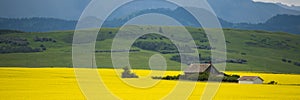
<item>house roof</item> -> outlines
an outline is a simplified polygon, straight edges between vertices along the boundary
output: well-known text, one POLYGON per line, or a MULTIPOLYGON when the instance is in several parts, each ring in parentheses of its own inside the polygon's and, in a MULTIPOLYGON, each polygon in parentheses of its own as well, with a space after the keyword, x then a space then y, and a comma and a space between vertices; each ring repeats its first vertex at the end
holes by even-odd
POLYGON ((257 76, 243 76, 237 80, 242 81, 253 81, 257 79, 259 79, 263 81, 263 79, 261 77, 257 76))
POLYGON ((195 73, 204 72, 212 65, 210 64, 191 64, 189 67, 184 70, 184 72, 191 73, 195 73))

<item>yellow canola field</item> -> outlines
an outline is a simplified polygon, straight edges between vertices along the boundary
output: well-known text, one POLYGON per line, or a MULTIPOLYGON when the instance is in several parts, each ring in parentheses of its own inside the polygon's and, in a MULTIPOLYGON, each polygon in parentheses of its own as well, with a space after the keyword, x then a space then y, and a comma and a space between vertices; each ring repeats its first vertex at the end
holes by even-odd
POLYGON ((242 76, 259 76, 264 79, 264 82, 269 83, 267 82, 274 81, 278 82, 278 84, 299 84, 300 86, 300 75, 298 74, 275 74, 261 73, 245 72, 238 72, 230 71, 225 73, 230 74, 236 74, 242 76))
MULTIPOLYGON (((79 87, 74 73, 74 69, 70 68, 0 68, 0 99, 3 100, 72 100, 76 99, 81 100, 86 99, 84 92, 80 91, 85 87, 79 87)), ((104 85, 110 94, 100 91, 100 94, 91 94, 93 95, 102 97, 101 100, 108 100, 107 95, 114 95, 116 98, 128 100, 137 99, 149 99, 153 100, 165 97, 172 100, 177 99, 185 98, 185 94, 189 88, 195 84, 195 88, 191 88, 191 94, 188 99, 196 100, 200 99, 203 92, 207 84, 206 82, 196 82, 184 81, 180 81, 157 80, 152 80, 150 75, 161 74, 159 71, 153 71, 154 74, 150 74, 150 70, 134 70, 135 73, 141 77, 137 79, 120 79, 119 77, 120 73, 115 73, 114 69, 99 69, 98 71, 104 85), (170 93, 175 91, 175 94, 170 93)), ((219 88, 214 97, 215 100, 256 100, 260 99, 269 100, 280 100, 284 99, 289 100, 300 100, 300 86, 295 84, 300 84, 300 75, 292 74, 271 74, 259 73, 237 72, 225 72, 229 74, 237 74, 242 76, 251 75, 257 75, 262 77, 267 82, 272 80, 276 81, 280 84, 291 84, 289 85, 276 85, 256 84, 258 85, 250 84, 226 83, 222 83, 219 88)), ((166 75, 176 75, 182 72, 177 71, 168 71, 163 74, 166 75)), ((97 81, 87 79, 82 81, 92 84, 97 81)), ((87 87, 91 89, 96 87, 87 87)))

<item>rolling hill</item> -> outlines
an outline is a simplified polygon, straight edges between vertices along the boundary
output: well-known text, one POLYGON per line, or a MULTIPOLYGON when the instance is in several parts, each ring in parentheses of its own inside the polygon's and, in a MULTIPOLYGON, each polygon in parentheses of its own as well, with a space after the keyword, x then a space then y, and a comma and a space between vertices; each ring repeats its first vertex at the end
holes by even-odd
MULTIPOLYGON (((224 29, 227 46, 227 56, 228 61, 226 70, 237 71, 273 72, 274 73, 300 73, 300 68, 299 63, 300 56, 299 52, 300 36, 298 35, 285 33, 248 30, 224 29)), ((7 67, 72 67, 72 41, 73 31, 62 31, 39 33, 32 32, 22 33, 16 33, 14 30, 12 33, 0 34, 0 54, 0 66, 7 67)), ((167 70, 179 70, 180 63, 176 60, 177 52, 162 52, 165 51, 172 51, 172 48, 164 48, 172 46, 172 43, 166 38, 162 36, 154 34, 150 34, 141 37, 134 43, 136 43, 131 49, 136 51, 130 53, 130 63, 133 68, 142 69, 149 69, 148 65, 148 61, 151 56, 155 54, 161 54, 167 60, 167 70), (160 43, 159 48, 146 48, 138 44, 144 43, 145 46, 155 43, 160 43)), ((96 56, 97 66, 101 68, 112 68, 110 51, 112 40, 119 28, 103 28, 97 38, 96 47, 96 56)), ((205 61, 209 61, 210 49, 206 36, 203 30, 198 28, 186 27, 193 37, 197 45, 197 49, 201 55, 201 59, 205 61)), ((155 28, 159 29, 159 27, 151 27, 155 28)), ((171 29, 176 27, 169 27, 171 29)))

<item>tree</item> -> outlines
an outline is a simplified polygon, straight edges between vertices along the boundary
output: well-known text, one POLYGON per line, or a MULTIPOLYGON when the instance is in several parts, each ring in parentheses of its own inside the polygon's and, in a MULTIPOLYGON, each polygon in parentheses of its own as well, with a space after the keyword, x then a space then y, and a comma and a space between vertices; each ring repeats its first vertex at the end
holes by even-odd
POLYGON ((124 70, 122 74, 122 78, 138 78, 138 77, 135 73, 131 73, 131 72, 130 68, 126 66, 126 67, 123 68, 123 70, 124 70))
POLYGON ((159 29, 159 33, 164 33, 161 27, 159 29))

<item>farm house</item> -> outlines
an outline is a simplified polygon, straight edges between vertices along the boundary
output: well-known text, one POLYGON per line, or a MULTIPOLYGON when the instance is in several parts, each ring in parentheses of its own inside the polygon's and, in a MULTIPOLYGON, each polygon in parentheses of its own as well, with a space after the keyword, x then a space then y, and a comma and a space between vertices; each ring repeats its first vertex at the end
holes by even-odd
POLYGON ((258 76, 243 76, 237 80, 240 82, 238 83, 243 84, 262 84, 264 80, 260 77, 258 76))
POLYGON ((184 70, 185 75, 188 75, 186 76, 198 73, 203 73, 205 72, 214 74, 218 75, 219 74, 224 74, 220 72, 213 66, 214 65, 210 63, 208 64, 192 64, 187 68, 184 70))

